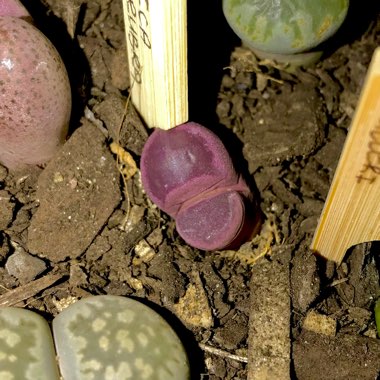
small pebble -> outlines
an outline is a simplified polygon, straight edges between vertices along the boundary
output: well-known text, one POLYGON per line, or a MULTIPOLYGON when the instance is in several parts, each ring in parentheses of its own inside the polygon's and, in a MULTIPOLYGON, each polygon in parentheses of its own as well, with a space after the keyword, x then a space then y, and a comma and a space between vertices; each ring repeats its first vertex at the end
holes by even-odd
POLYGON ((330 336, 336 336, 337 323, 335 319, 331 317, 324 315, 320 314, 313 310, 309 311, 304 320, 303 324, 303 328, 316 333, 325 335, 330 336))
POLYGON ((33 280, 41 273, 46 269, 46 265, 44 261, 25 252, 22 248, 18 247, 15 252, 9 257, 5 265, 6 268, 9 274, 15 277, 19 280, 21 284, 27 283, 33 280))

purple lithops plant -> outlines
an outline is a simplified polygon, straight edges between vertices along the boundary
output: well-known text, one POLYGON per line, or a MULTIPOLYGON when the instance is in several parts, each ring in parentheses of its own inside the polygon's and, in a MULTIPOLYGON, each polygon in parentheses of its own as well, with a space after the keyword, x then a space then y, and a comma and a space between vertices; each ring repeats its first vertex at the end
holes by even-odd
POLYGON ((28 165, 44 164, 53 156, 66 139, 71 109, 71 91, 66 69, 57 51, 48 39, 34 26, 28 20, 32 18, 18 0, 0 0, 0 162, 12 170, 28 165))
POLYGON ((156 129, 149 138, 144 147, 141 159, 141 172, 143 185, 148 195, 157 206, 176 220, 176 228, 181 237, 191 246, 206 250, 213 250, 236 246, 249 236, 253 229, 252 202, 252 193, 242 177, 236 173, 229 155, 223 144, 217 136, 205 127, 193 122, 189 122, 167 131, 156 129))

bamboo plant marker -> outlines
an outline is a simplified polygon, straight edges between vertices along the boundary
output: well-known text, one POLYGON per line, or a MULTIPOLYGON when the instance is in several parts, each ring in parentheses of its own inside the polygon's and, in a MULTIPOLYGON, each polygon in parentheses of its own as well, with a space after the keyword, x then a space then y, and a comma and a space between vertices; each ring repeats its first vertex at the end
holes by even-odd
POLYGON ((330 260, 341 263, 347 249, 356 244, 380 239, 380 46, 374 53, 356 111, 338 165, 311 247, 315 251, 330 260))
POLYGON ((157 127, 163 129, 169 129, 188 121, 188 90, 187 67, 187 13, 186 0, 123 0, 124 15, 131 85, 131 92, 132 100, 148 127, 157 127))

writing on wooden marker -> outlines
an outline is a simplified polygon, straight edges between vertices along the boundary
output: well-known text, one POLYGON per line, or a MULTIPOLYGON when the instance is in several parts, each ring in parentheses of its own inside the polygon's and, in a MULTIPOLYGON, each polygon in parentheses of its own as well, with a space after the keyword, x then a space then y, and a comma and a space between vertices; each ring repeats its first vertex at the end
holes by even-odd
POLYGON ((360 172, 356 177, 357 183, 361 183, 362 181, 366 181, 372 184, 380 177, 380 118, 377 123, 373 129, 369 132, 370 138, 367 148, 368 148, 365 158, 367 158, 360 172))
POLYGON ((328 259, 340 263, 348 248, 360 243, 376 240, 380 240, 380 106, 380 48, 376 48, 364 84, 356 111, 334 177, 311 247, 316 252, 328 259))
POLYGON ((141 74, 142 68, 141 59, 139 55, 139 44, 142 43, 147 49, 151 49, 151 38, 149 34, 149 0, 139 0, 139 10, 136 9, 135 0, 126 0, 126 13, 129 23, 128 29, 126 32, 131 49, 132 54, 131 59, 132 65, 131 76, 136 83, 141 84, 142 82, 142 78, 141 74))
POLYGON ((131 85, 130 90, 132 101, 146 125, 153 128, 169 129, 188 121, 187 42, 187 0, 123 0, 123 6, 130 81, 131 85))

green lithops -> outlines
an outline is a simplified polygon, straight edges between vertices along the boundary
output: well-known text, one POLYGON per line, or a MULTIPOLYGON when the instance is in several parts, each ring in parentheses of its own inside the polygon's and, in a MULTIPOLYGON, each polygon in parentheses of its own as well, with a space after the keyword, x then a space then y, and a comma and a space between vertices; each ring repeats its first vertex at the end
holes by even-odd
POLYGON ((223 0, 223 11, 228 22, 237 35, 252 49, 273 54, 293 54, 308 51, 317 46, 335 33, 344 21, 348 10, 349 0, 223 0))
POLYGON ((170 325, 157 313, 140 302, 129 298, 108 295, 85 298, 71 305, 57 316, 53 321, 53 336, 46 320, 34 312, 19 308, 0 308, 0 380, 178 380, 188 380, 190 376, 189 364, 183 345, 170 325))
POLYGON ((115 296, 97 296, 83 299, 72 305, 59 314, 53 321, 53 330, 61 372, 64 379, 75 380, 144 380, 184 380, 189 379, 189 368, 186 354, 180 340, 166 321, 154 311, 140 302, 127 298, 115 296))
POLYGON ((45 319, 33 312, 23 309, 22 308, 0 308, 0 380, 60 380, 57 364, 55 358, 55 354, 53 342, 49 326, 45 319))

